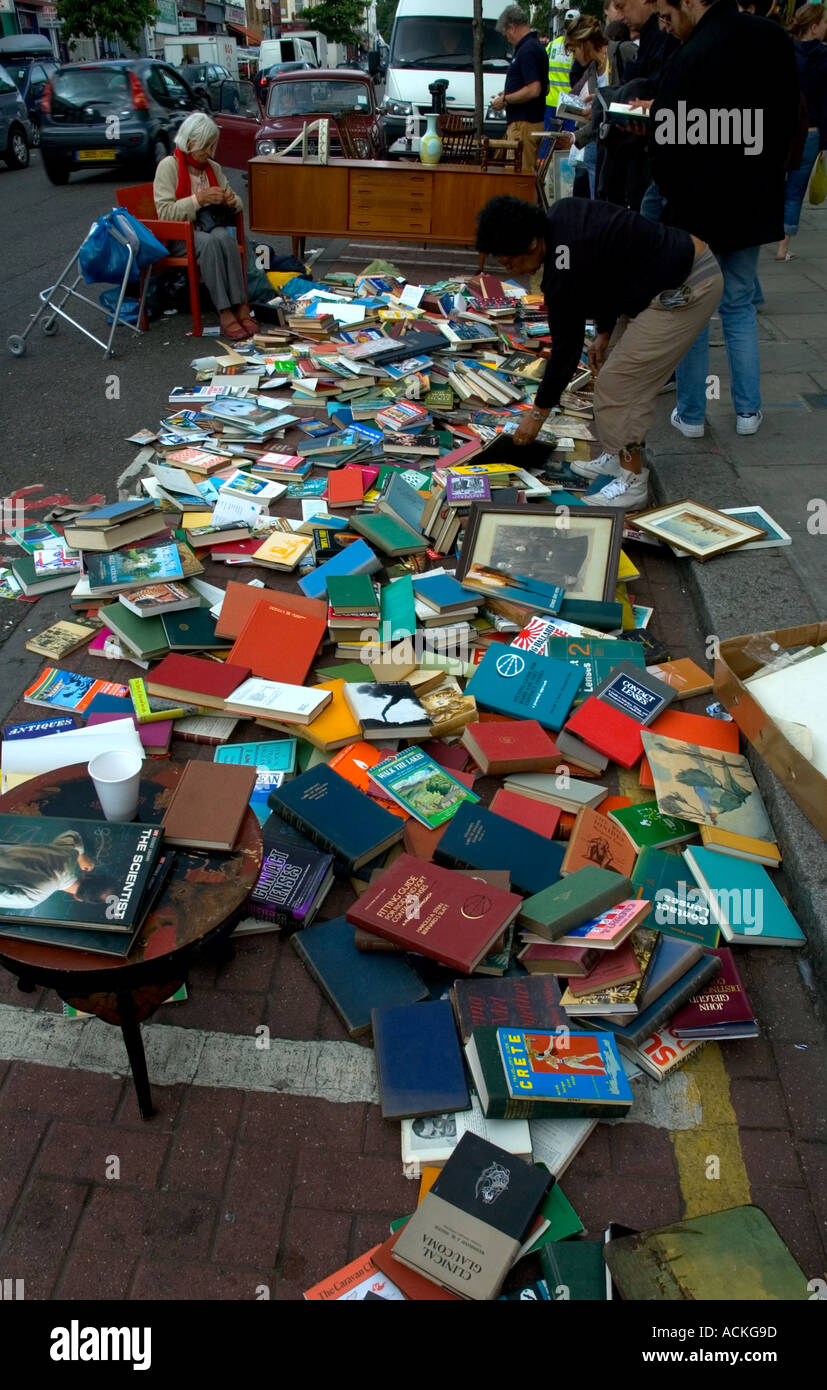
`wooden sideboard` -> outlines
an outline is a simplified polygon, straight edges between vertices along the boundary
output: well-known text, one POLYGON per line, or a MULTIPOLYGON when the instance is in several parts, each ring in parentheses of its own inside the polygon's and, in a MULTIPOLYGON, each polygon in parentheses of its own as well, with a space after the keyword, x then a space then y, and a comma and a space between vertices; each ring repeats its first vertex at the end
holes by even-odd
POLYGON ((306 236, 474 245, 477 215, 487 201, 496 196, 508 195, 536 202, 535 173, 517 173, 504 169, 445 164, 427 166, 410 163, 332 159, 328 165, 304 164, 295 159, 266 156, 253 158, 248 164, 250 229, 253 233, 292 236, 295 241, 306 236))

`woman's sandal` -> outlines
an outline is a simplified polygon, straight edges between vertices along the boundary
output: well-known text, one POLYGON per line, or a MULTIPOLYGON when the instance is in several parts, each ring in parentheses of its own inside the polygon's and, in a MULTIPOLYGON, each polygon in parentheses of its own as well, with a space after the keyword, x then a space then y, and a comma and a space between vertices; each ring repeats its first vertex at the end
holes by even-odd
POLYGON ((252 336, 260 331, 259 326, 252 317, 245 317, 239 320, 239 322, 242 327, 246 332, 248 336, 252 336))
POLYGON ((247 341, 251 335, 240 323, 236 322, 231 327, 220 329, 220 336, 224 337, 233 342, 238 342, 247 341))

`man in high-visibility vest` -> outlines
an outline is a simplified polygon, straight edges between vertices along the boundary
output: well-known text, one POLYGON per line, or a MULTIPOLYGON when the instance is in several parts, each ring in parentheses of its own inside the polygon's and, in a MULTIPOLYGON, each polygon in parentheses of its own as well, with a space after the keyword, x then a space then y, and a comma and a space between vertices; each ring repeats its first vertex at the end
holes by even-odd
MULTIPOLYGON (((558 102, 562 96, 570 91, 569 75, 571 66, 571 56, 565 51, 566 36, 565 32, 547 44, 547 52, 549 60, 549 89, 546 99, 545 128, 550 129, 550 121, 556 117, 556 110, 558 102)), ((572 9, 566 12, 566 28, 570 21, 579 18, 579 11, 572 9)))

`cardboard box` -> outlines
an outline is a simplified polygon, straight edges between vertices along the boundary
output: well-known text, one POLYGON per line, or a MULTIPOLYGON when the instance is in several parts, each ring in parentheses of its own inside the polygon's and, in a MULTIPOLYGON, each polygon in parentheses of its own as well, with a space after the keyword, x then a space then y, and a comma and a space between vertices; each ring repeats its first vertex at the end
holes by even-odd
POLYGON ((740 730, 779 779, 813 825, 827 840, 827 780, 784 736, 774 721, 754 699, 743 680, 760 669, 761 663, 748 655, 745 649, 758 639, 787 650, 806 645, 817 646, 827 641, 827 622, 725 639, 721 642, 720 653, 715 662, 714 695, 732 715, 740 730))

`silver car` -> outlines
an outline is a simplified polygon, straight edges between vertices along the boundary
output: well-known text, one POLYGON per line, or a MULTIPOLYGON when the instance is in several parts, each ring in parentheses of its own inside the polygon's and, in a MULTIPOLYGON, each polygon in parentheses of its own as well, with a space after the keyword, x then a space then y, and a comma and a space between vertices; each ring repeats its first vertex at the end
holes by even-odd
POLYGON ((5 68, 0 65, 0 156, 10 169, 26 168, 29 164, 29 152, 33 139, 33 129, 24 100, 18 88, 5 68))

